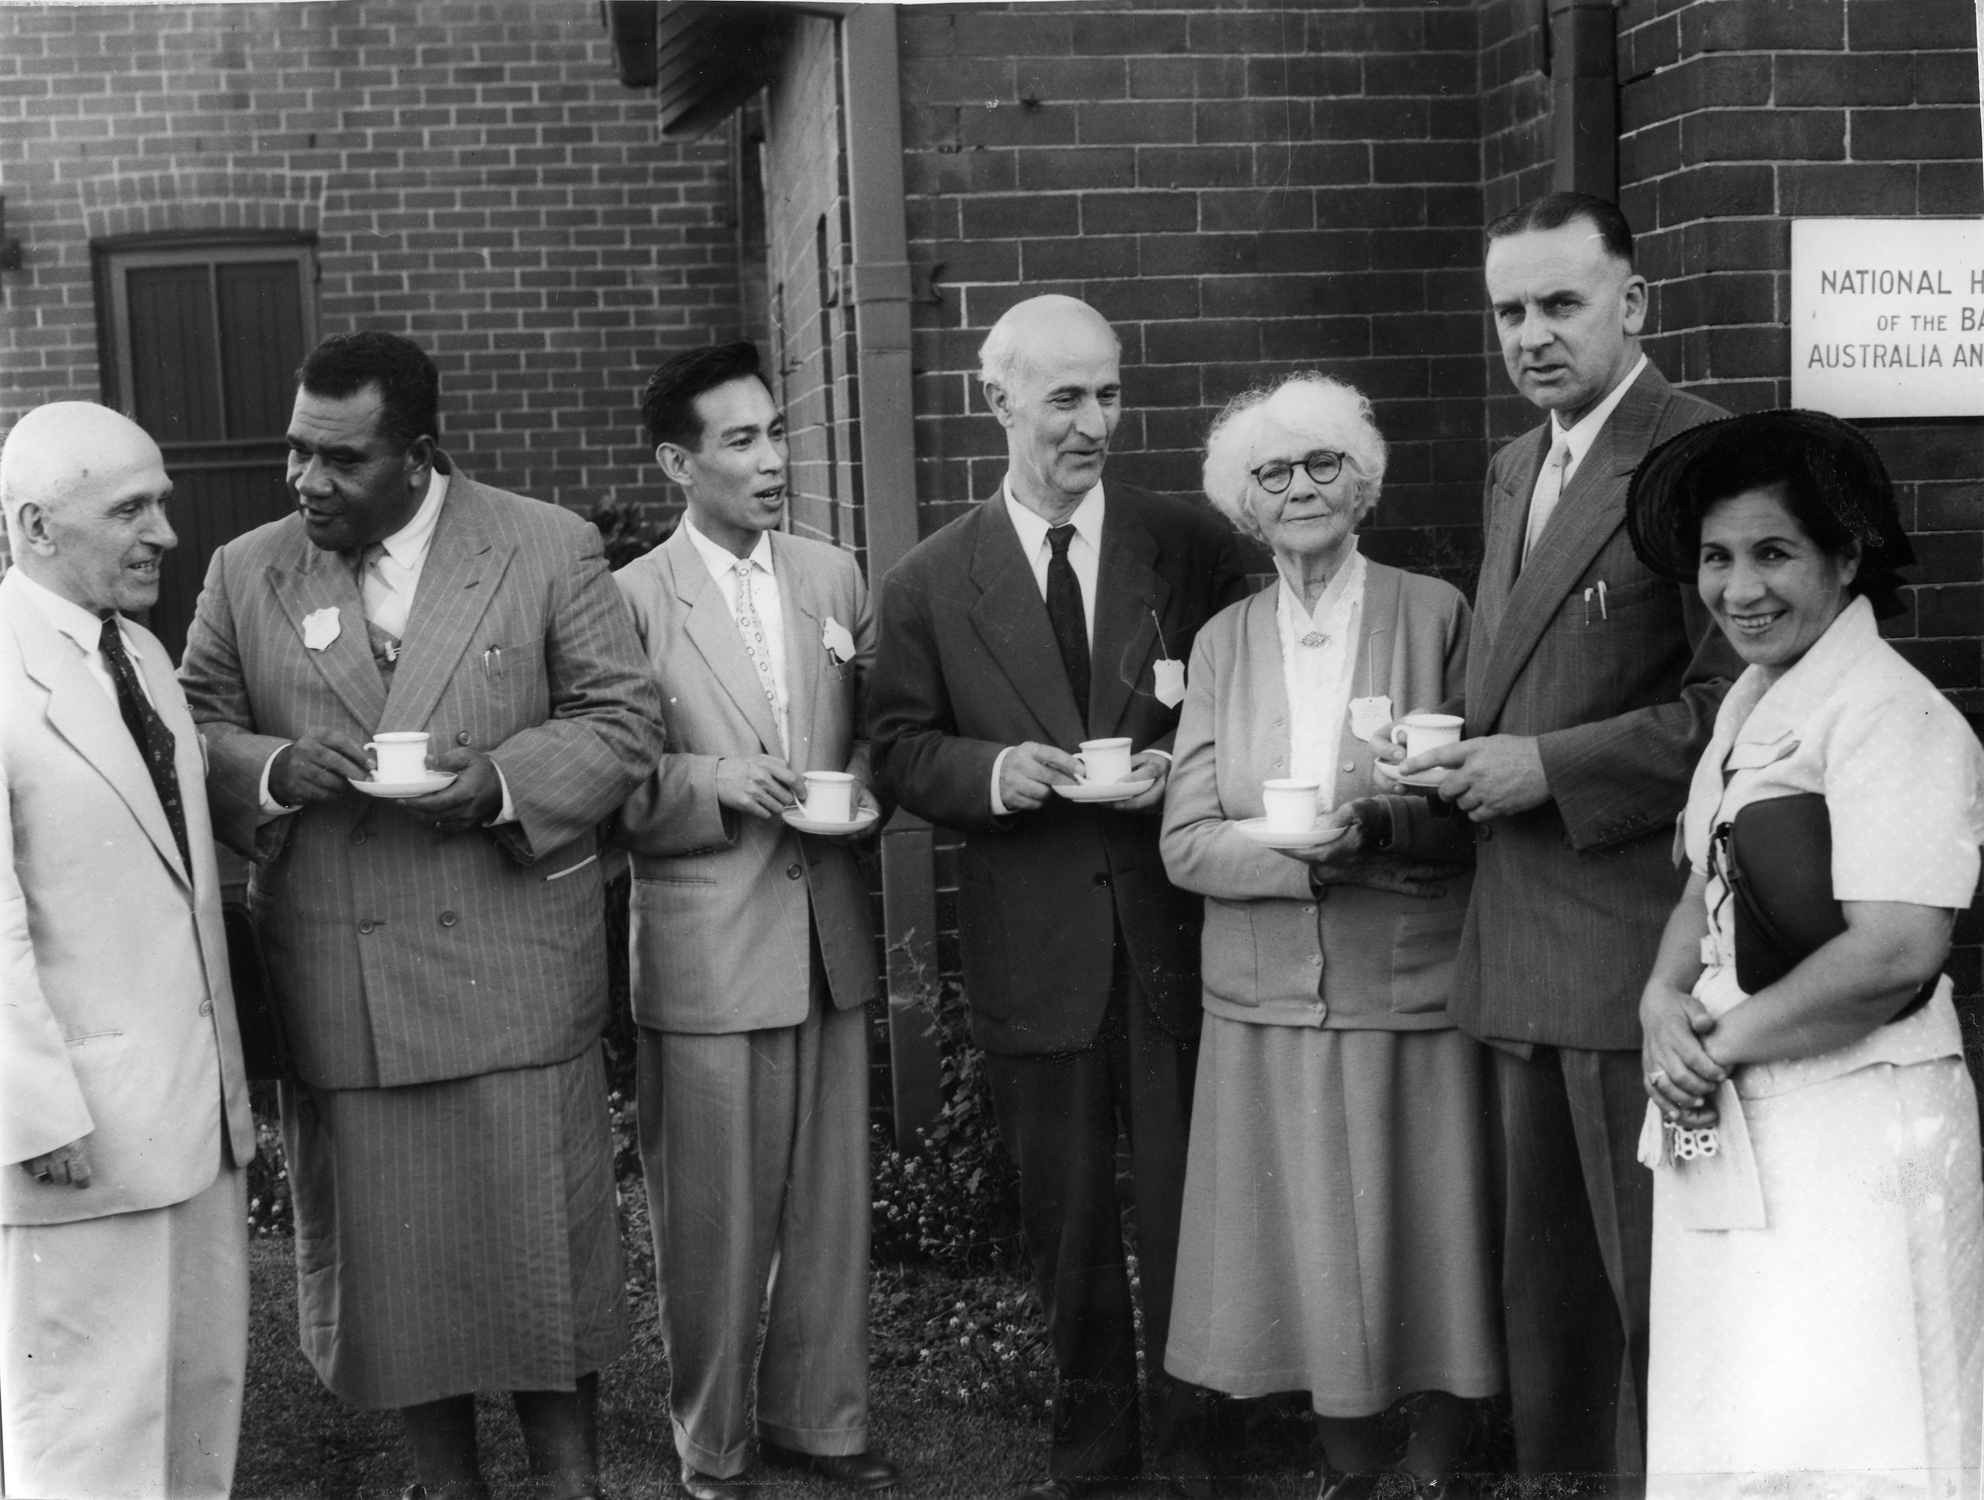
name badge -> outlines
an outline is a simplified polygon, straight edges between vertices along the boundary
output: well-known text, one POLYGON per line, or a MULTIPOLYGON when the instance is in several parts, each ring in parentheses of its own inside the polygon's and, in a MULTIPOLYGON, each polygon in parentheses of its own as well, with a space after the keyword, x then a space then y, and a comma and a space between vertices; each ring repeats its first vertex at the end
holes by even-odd
POLYGON ((1360 740, 1370 738, 1391 723, 1395 716, 1389 695, 1377 696, 1353 699, 1349 702, 1349 722, 1352 735, 1360 740))
POLYGON ((1166 658, 1159 658, 1154 663, 1154 695, 1167 708, 1179 706, 1185 695, 1185 665, 1182 661, 1166 658))

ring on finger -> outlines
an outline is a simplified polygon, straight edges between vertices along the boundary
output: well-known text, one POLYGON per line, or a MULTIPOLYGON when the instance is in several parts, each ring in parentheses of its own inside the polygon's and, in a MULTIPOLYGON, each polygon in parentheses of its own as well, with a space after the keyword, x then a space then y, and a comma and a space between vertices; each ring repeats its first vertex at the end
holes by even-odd
POLYGON ((1665 1069, 1661 1067, 1656 1067, 1645 1074, 1646 1084, 1650 1087, 1658 1087, 1667 1083, 1670 1079, 1665 1069))

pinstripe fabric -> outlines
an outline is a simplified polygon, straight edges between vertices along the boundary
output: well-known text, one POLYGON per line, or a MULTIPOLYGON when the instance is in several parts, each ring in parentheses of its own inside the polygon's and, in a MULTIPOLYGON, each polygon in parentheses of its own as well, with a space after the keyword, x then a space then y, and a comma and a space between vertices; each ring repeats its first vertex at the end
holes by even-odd
POLYGON ((606 570, 596 529, 561 509, 455 478, 443 507, 389 692, 370 656, 357 585, 345 560, 312 547, 294 516, 238 538, 214 555, 180 674, 211 751, 210 791, 219 838, 259 861, 251 893, 301 1077, 321 1088, 395 1087, 573 1058, 597 1037, 605 1019, 600 880, 591 830, 651 770, 662 743, 657 703, 628 614, 606 570), (311 730, 340 730, 362 741, 380 730, 426 729, 436 749, 464 745, 491 753, 510 787, 518 824, 446 838, 382 803, 355 795, 261 824, 257 789, 264 764, 281 743, 311 730), (340 635, 321 653, 304 647, 300 620, 325 608, 338 611, 340 635))
POLYGON ((357 1407, 393 1409, 479 1389, 571 1389, 579 1376, 600 1369, 624 1350, 628 1339, 603 1064, 596 1048, 552 1066, 395 1089, 331 1091, 295 1085, 284 1089, 283 1126, 295 1197, 301 1345, 328 1389, 357 1407))
POLYGON ((1526 563, 1519 565, 1527 507, 1549 444, 1542 426, 1498 451, 1487 478, 1484 551, 1464 698, 1467 737, 1502 733, 1537 737, 1552 796, 1544 805, 1484 827, 1451 1008, 1456 1022, 1478 1038, 1594 1049, 1638 1049, 1637 1005, 1660 932, 1681 888, 1670 858, 1671 833, 1724 690, 1740 665, 1689 589, 1657 579, 1638 561, 1624 529, 1625 502, 1632 475, 1652 445, 1724 413, 1670 386, 1650 363, 1628 390, 1569 481, 1555 515, 1526 563))

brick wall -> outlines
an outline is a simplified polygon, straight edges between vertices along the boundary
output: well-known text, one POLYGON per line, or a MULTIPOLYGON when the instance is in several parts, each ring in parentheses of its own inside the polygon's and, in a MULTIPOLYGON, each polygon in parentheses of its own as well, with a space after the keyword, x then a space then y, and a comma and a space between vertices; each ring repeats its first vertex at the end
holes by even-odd
MULTIPOLYGON (((1775 0, 1769 6, 1716 0, 1628 0, 1619 13, 1622 204, 1640 234, 1642 268, 1654 286, 1654 356, 1670 376, 1735 410, 1789 404, 1789 221, 1796 216, 1974 216, 1984 212, 1984 175, 1980 171, 1976 12, 1971 0, 1775 0)), ((1906 613, 1883 626, 1896 647, 1941 686, 1978 726, 1984 719, 1984 419, 1864 421, 1889 465, 1920 561, 1906 613)), ((1965 995, 1984 993, 1977 910, 1959 924, 1951 971, 1965 995)))
POLYGON ((792 529, 863 551, 860 474, 854 431, 857 397, 853 367, 852 324, 838 278, 849 259, 838 24, 830 20, 803 16, 790 25, 778 75, 765 95, 767 255, 771 344, 792 447, 792 529))
POLYGON ((1190 6, 1074 4, 904 7, 899 15, 910 257, 936 264, 939 302, 916 308, 918 490, 926 533, 990 491, 1003 471, 1003 443, 971 377, 985 329, 1017 298, 1053 289, 1084 297, 1113 321, 1124 341, 1126 414, 1110 459, 1113 476, 1165 491, 1197 490, 1202 435, 1221 403, 1249 383, 1316 365, 1360 385, 1374 400, 1394 461, 1368 544, 1373 556, 1467 578, 1477 547, 1479 478, 1485 462, 1478 244, 1481 206, 1475 9, 1438 4, 1190 6))
POLYGON ((443 440, 475 476, 588 511, 603 500, 643 496, 652 474, 638 428, 637 389, 661 352, 737 332, 740 325, 726 143, 684 144, 661 138, 650 97, 620 87, 593 7, 479 0, 380 0, 370 4, 0 7, 0 161, 9 233, 24 241, 27 269, 0 279, 0 426, 46 399, 99 397, 97 329, 88 241, 107 234, 243 227, 294 227, 318 234, 321 331, 373 326, 407 333, 432 351, 443 371, 443 440))

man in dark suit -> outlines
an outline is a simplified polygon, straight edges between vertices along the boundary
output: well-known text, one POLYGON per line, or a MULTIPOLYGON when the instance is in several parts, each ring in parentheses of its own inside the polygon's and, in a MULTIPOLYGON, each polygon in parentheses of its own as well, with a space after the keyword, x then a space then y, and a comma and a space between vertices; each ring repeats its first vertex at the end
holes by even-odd
POLYGON ((1130 1138, 1145 1334, 1158 1464, 1184 1494, 1207 1494, 1200 1393, 1163 1373, 1200 1013, 1199 901, 1168 884, 1158 849, 1159 814, 1190 646, 1201 624, 1246 591, 1236 540, 1226 524, 1196 505, 1101 480, 1121 406, 1118 338, 1097 312, 1073 298, 1047 295, 1018 304, 995 324, 981 351, 981 380, 1008 442, 1008 472, 997 493, 911 551, 883 585, 870 729, 878 781, 904 808, 965 833, 958 911, 974 1039, 985 1050, 999 1131, 1019 1166, 1025 1233, 1059 1371, 1049 1477, 1027 1493, 1034 1500, 1061 1500, 1140 1469, 1136 1344, 1115 1182, 1119 1122, 1130 1138), (1129 737, 1140 791, 1113 802, 1080 803, 1064 795, 1081 777, 1073 752, 1084 739, 1129 737))
POLYGON ((1644 1107, 1637 1002, 1681 883, 1671 857, 1671 832, 1727 683, 1738 667, 1692 592, 1657 579, 1636 559, 1623 525, 1627 486, 1645 453, 1669 436, 1725 413, 1668 385, 1639 349, 1648 289, 1634 268, 1631 228, 1608 201, 1559 192, 1500 218, 1487 229, 1486 284, 1510 379, 1549 419, 1497 453, 1487 476, 1484 553, 1465 694, 1466 739, 1405 764, 1450 767, 1440 791, 1476 824, 1479 860, 1452 1003, 1461 1027, 1494 1045, 1505 1163, 1504 1300, 1519 1465, 1527 1472, 1643 1470, 1652 1177, 1634 1158, 1644 1107))

